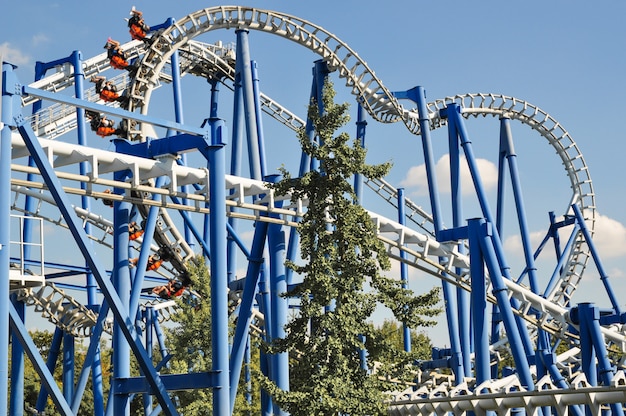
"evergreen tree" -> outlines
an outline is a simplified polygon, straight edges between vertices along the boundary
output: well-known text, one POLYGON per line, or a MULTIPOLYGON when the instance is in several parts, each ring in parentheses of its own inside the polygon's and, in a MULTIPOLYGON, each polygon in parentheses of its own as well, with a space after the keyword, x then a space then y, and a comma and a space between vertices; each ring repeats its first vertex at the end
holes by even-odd
POLYGON ((279 406, 293 415, 386 415, 386 392, 393 389, 388 377, 409 379, 413 356, 382 340, 368 321, 380 303, 389 308, 398 320, 414 328, 435 324, 427 319, 441 312, 435 307, 440 298, 437 288, 420 297, 403 288, 398 280, 383 276, 382 271, 391 268, 384 245, 377 237, 373 222, 365 209, 354 202, 357 198, 350 181, 356 173, 373 179, 381 178, 388 173, 391 164, 369 165, 365 163, 366 150, 346 133, 334 134, 349 121, 347 104, 335 104, 332 84, 327 80, 322 93, 323 114, 318 113, 318 103, 312 101, 308 115, 319 137, 319 143, 310 141, 303 128, 298 134, 303 151, 320 162, 320 171, 312 171, 293 179, 285 169, 281 169, 283 179, 273 186, 279 195, 292 193, 293 199, 306 198, 310 202, 299 228, 303 264, 287 263, 303 279, 288 296, 298 298, 300 302, 299 313, 286 325, 287 336, 274 342, 269 348, 271 352, 290 351, 290 392, 284 392, 265 379, 264 385, 279 406), (389 362, 377 364, 377 371, 373 373, 373 361, 368 359, 365 369, 359 354, 365 347, 364 340, 383 357, 390 358, 389 362))

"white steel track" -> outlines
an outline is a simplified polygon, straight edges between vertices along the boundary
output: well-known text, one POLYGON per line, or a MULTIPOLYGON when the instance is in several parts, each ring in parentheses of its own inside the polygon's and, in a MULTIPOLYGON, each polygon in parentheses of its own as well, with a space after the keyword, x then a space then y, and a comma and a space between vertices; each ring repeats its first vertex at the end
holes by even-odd
MULTIPOLYGON (((266 32, 292 41, 318 54, 345 83, 371 117, 383 123, 403 122, 412 134, 420 134, 417 110, 403 107, 356 53, 329 31, 297 17, 272 11, 236 6, 221 6, 204 9, 183 18, 160 33, 147 49, 139 42, 128 42, 123 48, 140 57, 141 64, 137 76, 128 87, 131 99, 130 110, 147 115, 152 91, 162 83, 171 81, 166 69, 175 50, 180 52, 182 72, 199 76, 209 76, 219 72, 224 79, 233 79, 234 62, 226 49, 198 42, 193 38, 210 31, 220 29, 244 29, 266 32)), ((178 166, 172 158, 144 159, 46 139, 56 137, 71 128, 76 119, 72 111, 32 119, 33 127, 68 193, 96 198, 122 199, 140 205, 161 207, 163 212, 174 209, 208 214, 208 174, 207 170, 178 166), (131 182, 114 182, 109 173, 127 168, 133 172, 131 182), (85 175, 67 173, 67 167, 81 162, 88 163, 89 173, 85 175), (110 196, 102 192, 109 187, 118 187, 128 191, 124 195, 110 196), (162 176, 168 177, 168 186, 155 188, 152 180, 162 176), (201 190, 191 194, 180 192, 181 185, 195 185, 201 190), (186 205, 172 203, 170 197, 184 198, 191 202, 186 205), (162 195, 158 201, 134 195, 162 195)), ((592 232, 595 221, 595 196, 589 172, 579 149, 567 131, 549 114, 524 100, 497 94, 462 94, 441 99, 427 104, 431 129, 445 126, 446 120, 440 117, 440 111, 452 103, 458 104, 465 118, 482 116, 507 117, 529 126, 547 140, 560 158, 572 188, 571 199, 566 203, 579 205, 592 232)), ((426 383, 417 394, 401 393, 390 409, 390 414, 442 414, 446 412, 460 413, 472 409, 507 411, 515 407, 524 407, 532 412, 539 406, 551 405, 560 408, 570 404, 626 402, 623 373, 617 373, 614 392, 602 387, 593 388, 570 381, 575 391, 547 388, 529 395, 510 393, 519 386, 490 383, 490 394, 454 393, 453 386, 426 383)), ((455 244, 439 243, 433 236, 431 215, 412 202, 407 200, 407 216, 418 231, 373 213, 371 217, 377 227, 380 239, 386 243, 390 256, 469 291, 468 272, 458 275, 456 269, 469 270, 469 258, 459 253, 455 244), (406 260, 400 257, 401 250, 406 254, 406 260), (441 257, 449 259, 442 264, 441 257)), ((558 287, 547 299, 532 293, 527 287, 505 280, 510 296, 519 301, 519 307, 515 312, 533 325, 567 338, 568 325, 572 324, 565 305, 581 279, 589 259, 588 249, 579 235, 558 287)), ((263 182, 240 177, 226 176, 227 203, 229 215, 252 221, 271 221, 294 227, 309 203, 305 200, 290 200, 288 196, 277 197, 263 182), (282 208, 274 207, 278 200, 285 202, 282 208), (277 218, 268 218, 267 213, 279 214, 277 218)), ((303 121, 264 94, 261 99, 264 111, 290 128, 296 129, 304 125, 303 121)), ((60 71, 31 85, 48 91, 59 91, 74 84, 71 71, 63 67, 60 71)), ((13 136, 13 171, 21 177, 26 173, 39 173, 18 161, 29 155, 20 136, 13 136)), ((45 200, 45 190, 38 182, 13 178, 14 193, 28 192, 45 200)), ((367 182, 368 186, 391 204, 396 204, 397 190, 383 180, 367 182)), ((622 327, 602 328, 606 341, 624 352, 626 340, 622 327)), ((83 62, 86 77, 108 69, 107 57, 102 54, 83 62)), ((81 214, 106 233, 106 219, 81 214)), ((35 102, 31 97, 23 97, 25 107, 35 102)))

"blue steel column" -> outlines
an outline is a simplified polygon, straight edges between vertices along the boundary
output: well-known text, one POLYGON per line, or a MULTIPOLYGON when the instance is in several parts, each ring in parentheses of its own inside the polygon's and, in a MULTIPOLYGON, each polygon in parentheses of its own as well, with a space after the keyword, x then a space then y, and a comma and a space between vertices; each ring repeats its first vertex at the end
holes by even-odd
POLYGON ((508 163, 518 220, 526 264, 526 268, 528 272, 530 287, 534 294, 540 293, 537 285, 536 268, 534 261, 526 215, 519 175, 517 163, 517 155, 514 148, 510 126, 510 119, 502 116, 501 121, 501 144, 502 150, 506 155, 508 163))
MULTIPOLYGON (((404 188, 398 188, 397 202, 398 204, 398 220, 401 225, 406 225, 405 208, 405 195, 404 188)), ((403 343, 404 351, 409 352, 411 351, 411 332, 409 327, 403 323, 403 343)), ((403 289, 408 289, 408 266, 405 261, 400 261, 400 274, 403 289)), ((400 258, 404 260, 408 257, 404 250, 400 250, 400 258)))
MULTIPOLYGON (((157 206, 151 206, 147 215, 144 228, 143 240, 136 266, 136 270, 134 282, 131 292, 129 304, 129 315, 134 319, 138 314, 141 291, 145 275, 145 271, 151 251, 150 249, 159 215, 160 208, 157 206)), ((165 181, 165 177, 158 177, 155 181, 155 187, 160 188, 165 181)), ((152 195, 152 201, 156 201, 162 197, 156 193, 152 195)))
POLYGON ((63 384, 63 394, 68 403, 72 401, 74 393, 74 380, 75 366, 74 357, 75 349, 74 338, 70 333, 65 333, 63 337, 63 366, 62 364, 63 372, 62 378, 63 384))
MULTIPOLYGON (((155 314, 154 312, 154 308, 150 306, 145 309, 145 343, 147 354, 151 359, 153 355, 153 327, 155 314)), ((152 407, 152 395, 145 393, 147 394, 143 394, 143 402, 145 411, 149 411, 152 407)))
MULTIPOLYGON (((172 79, 173 95, 175 115, 175 121, 182 124, 184 122, 183 113, 183 106, 180 69, 180 62, 178 50, 175 50, 171 57, 171 69, 172 79)), ((185 239, 193 249, 194 244, 189 229, 185 225, 184 230, 185 239)), ((187 156, 184 152, 181 156, 182 165, 187 165, 187 156)), ((189 190, 189 185, 183 185, 181 189, 183 193, 187 193, 189 190)), ((184 199, 183 202, 186 206, 188 200, 184 199)), ((168 129, 168 137, 170 132, 168 129)))
MULTIPOLYGON (((87 261, 107 302, 108 302, 115 319, 131 347, 140 367, 145 374, 146 378, 164 411, 168 415, 177 414, 174 405, 169 397, 161 379, 147 356, 145 349, 134 328, 134 323, 129 317, 127 307, 123 304, 114 287, 107 275, 106 271, 90 248, 89 241, 80 221, 73 209, 69 199, 36 137, 31 127, 22 117, 16 119, 16 126, 28 150, 33 157, 46 184, 82 255, 87 261)), ((11 326, 21 330, 20 322, 12 322, 11 326)), ((62 402, 55 397, 58 402, 63 406, 62 402)), ((27 87, 21 86, 23 92, 27 87)), ((23 341, 28 343, 29 339, 23 341)))
MULTIPOLYGON (((24 359, 24 350, 21 344, 15 336, 11 335, 12 340, 11 349, 11 373, 10 378, 11 382, 10 409, 12 416, 20 416, 24 414, 24 370, 25 366, 24 359)), ((19 301, 16 294, 12 293, 10 296, 10 301, 13 305, 23 323, 25 315, 25 305, 23 301, 19 301)), ((29 259, 25 250, 23 254, 25 259, 29 259)))
POLYGON ((471 294, 472 322, 473 322, 475 354, 475 376, 477 385, 490 379, 489 327, 488 322, 486 291, 486 277, 484 271, 484 259, 481 247, 481 228, 485 223, 479 219, 470 219, 468 222, 468 237, 470 250, 469 254, 470 258, 471 294))
MULTIPOLYGON (((63 338, 63 331, 59 327, 55 327, 55 329, 52 340, 50 347, 49 345, 48 358, 47 356, 46 366, 51 373, 53 373, 55 365, 61 350, 61 346, 63 338)), ((46 403, 48 395, 47 389, 42 385, 36 403, 35 407, 37 411, 42 412, 45 410, 46 403)))
POLYGON ((239 383, 239 379, 241 372, 242 361, 245 350, 244 343, 248 337, 252 315, 252 309, 258 289, 258 283, 263 263, 263 253, 267 236, 268 223, 264 221, 259 221, 255 224, 254 231, 254 237, 252 240, 252 246, 248 260, 248 268, 246 274, 246 278, 239 308, 239 316, 233 339, 233 350, 230 359, 230 384, 232 388, 230 394, 231 404, 231 412, 235 405, 236 387, 239 383))
MULTIPOLYGON (((101 369, 99 365, 99 350, 95 360, 96 364, 92 366, 92 389, 94 397, 94 410, 103 408, 104 404, 103 388, 101 374, 101 369)), ((75 97, 79 99, 84 99, 84 73, 82 65, 82 54, 78 51, 74 51, 70 57, 74 71, 75 91, 75 97)), ((86 275, 87 305, 91 308, 98 309, 97 286, 93 273, 89 272, 86 275)), ((87 133, 85 118, 85 110, 80 107, 76 107, 77 136, 79 145, 87 146, 87 133)), ((86 196, 81 196, 81 204, 82 208, 90 212, 91 210, 91 199, 86 196)), ((84 161, 79 163, 79 171, 81 175, 87 175, 89 168, 88 163, 84 161)), ((90 222, 85 222, 84 228, 87 234, 91 236, 92 230, 92 226, 90 222)), ((86 183, 80 182, 81 189, 86 189, 86 183)))
MULTIPOLYGON (((480 175, 473 152, 471 142, 467 134, 460 111, 448 111, 448 118, 453 119, 457 127, 462 148, 463 148, 482 212, 485 218, 490 224, 494 224, 494 221, 483 186, 480 175)), ((492 241, 501 274, 506 278, 511 280, 510 269, 506 261, 501 241, 497 229, 492 229, 493 236, 492 241)), ((522 343, 528 357, 534 356, 534 349, 524 321, 522 318, 516 315, 515 320, 522 343)), ((511 302, 514 308, 520 303, 512 297, 511 302)))
POLYGON ((503 319, 512 353, 520 381, 527 390, 532 391, 535 389, 528 360, 521 341, 521 336, 511 306, 508 295, 508 291, 503 281, 493 243, 495 231, 489 222, 481 218, 479 228, 481 234, 480 243, 482 251, 492 284, 492 292, 498 303, 503 319))
POLYGON ((258 155, 261 177, 265 177, 267 173, 265 148, 263 131, 262 116, 262 112, 260 100, 260 92, 257 65, 256 61, 251 61, 251 71, 253 86, 253 98, 256 117, 256 123, 258 146, 258 155))
MULTIPOLYGON (((429 193, 435 231, 435 233, 439 233, 443 228, 442 222, 438 188, 435 173, 435 165, 430 136, 430 124, 423 86, 419 86, 410 91, 410 99, 416 102, 419 115, 419 120, 429 193)), ((450 283, 443 281, 442 285, 448 325, 448 331, 451 345, 452 357, 452 364, 456 382, 460 384, 465 373, 463 368, 462 355, 457 321, 458 311, 453 293, 453 289, 450 283)))
MULTIPOLYGON (((360 103, 357 108, 356 135, 356 140, 358 140, 362 148, 365 148, 365 137, 367 122, 364 117, 364 111, 360 103)), ((357 197, 360 201, 362 197, 363 179, 363 175, 359 173, 355 175, 354 182, 354 190, 357 197)))
MULTIPOLYGON (((604 386, 611 386, 611 382, 615 374, 614 370, 610 362, 603 335, 601 331, 600 320, 600 309, 591 303, 584 303, 579 305, 579 316, 582 326, 588 327, 588 334, 596 354, 597 362, 597 370, 600 380, 604 386)), ((610 403, 611 412, 611 416, 624 416, 624 411, 620 403, 610 403)))
POLYGON ((616 298, 609 281, 609 277, 605 271, 590 232, 586 225, 586 223, 579 206, 573 203, 572 207, 574 214, 581 229, 581 231, 590 250, 593 259, 607 294, 609 297, 613 310, 616 315, 620 315, 621 312, 617 298, 616 298))
MULTIPOLYGON (((270 224, 268 230, 268 244, 270 264, 270 289, 271 315, 272 319, 270 324, 272 327, 270 342, 276 339, 282 339, 286 337, 285 327, 288 323, 288 299, 282 296, 287 292, 287 288, 285 260, 285 234, 282 224, 270 224)), ((271 376, 277 387, 284 391, 289 391, 289 357, 287 352, 284 352, 271 355, 272 368, 271 376)), ((276 405, 274 405, 275 410, 274 414, 282 416, 288 414, 276 405)), ((266 178, 267 181, 274 183, 280 178, 276 175, 266 178)), ((270 214, 270 217, 278 218, 278 215, 270 214)), ((279 207, 283 206, 281 201, 279 207)))
POLYGON ((230 361, 231 411, 234 407, 237 386, 239 382, 240 375, 245 348, 244 344, 248 338, 252 310, 254 302, 258 289, 258 283, 261 272, 261 267, 264 261, 263 255, 268 227, 268 222, 260 221, 255 224, 253 240, 249 258, 244 288, 239 310, 239 315, 235 329, 235 333, 233 339, 233 348, 230 361))
POLYGON ((247 133, 250 169, 250 178, 255 179, 262 179, 262 174, 259 156, 259 143, 257 131, 257 120, 254 99, 254 90, 248 38, 248 30, 242 29, 236 30, 237 38, 236 59, 241 62, 241 81, 244 109, 244 119, 247 133))
MULTIPOLYGON (((130 304, 131 279, 129 268, 128 244, 129 238, 128 227, 131 208, 130 202, 116 201, 114 205, 114 237, 112 281, 122 304, 128 308, 130 304)), ((122 332, 118 322, 114 322, 112 343, 113 357, 113 379, 130 377, 130 347, 122 332)), ((130 415, 130 403, 129 396, 117 394, 113 390, 113 414, 117 416, 130 415)), ((127 177, 127 172, 122 171, 114 173, 115 181, 124 181, 127 177)), ((123 194, 124 190, 115 187, 114 194, 123 194)))
MULTIPOLYGON (((463 222, 460 153, 459 145, 458 130, 455 122, 448 122, 448 139, 450 170, 451 199, 453 227, 460 227, 463 222)), ((461 356, 459 357, 462 361, 464 374, 467 378, 471 376, 471 363, 472 345, 470 319, 471 319, 470 302, 470 295, 465 290, 458 288, 456 294, 458 305, 459 337, 461 356)), ((446 112, 451 111, 457 111, 458 104, 452 104, 446 108, 446 112)), ((459 244, 458 249, 459 253, 464 254, 465 250, 464 244, 459 244)), ((457 268, 457 273, 461 274, 461 269, 457 268)))
POLYGON ((210 120, 211 136, 211 146, 209 150, 209 159, 210 173, 209 177, 210 197, 210 225, 211 229, 210 250, 212 254, 210 265, 211 283, 212 343, 212 369, 215 373, 215 381, 213 389, 213 415, 225 416, 230 414, 229 373, 228 302, 227 264, 226 259, 227 252, 226 247, 227 236, 226 229, 225 162, 225 128, 222 120, 210 120))
MULTIPOLYGON (((11 129, 14 107, 13 92, 7 91, 10 85, 16 85, 17 81, 13 72, 15 66, 2 62, 0 55, 0 62, 2 66, 2 74, 0 78, 0 85, 2 89, 2 98, 0 110, 1 115, 0 154, 0 220, 4 224, 10 224, 11 184, 11 129)), ((10 230, 8 226, 0 227, 0 299, 6 300, 0 303, 0 415, 7 415, 8 401, 8 368, 9 346, 9 304, 8 300, 10 295, 9 286, 10 262, 10 230)))

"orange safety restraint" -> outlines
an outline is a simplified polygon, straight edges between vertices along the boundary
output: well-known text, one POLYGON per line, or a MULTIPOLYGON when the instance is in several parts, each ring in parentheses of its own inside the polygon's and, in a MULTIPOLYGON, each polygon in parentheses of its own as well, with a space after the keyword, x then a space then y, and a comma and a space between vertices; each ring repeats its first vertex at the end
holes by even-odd
POLYGON ((146 33, 139 25, 131 24, 129 28, 130 28, 129 32, 131 36, 132 39, 137 40, 144 40, 146 36, 146 33))
POLYGON ((109 102, 117 100, 119 98, 119 94, 115 92, 108 89, 102 89, 100 93, 100 98, 105 101, 109 102))
POLYGON ((98 135, 102 137, 106 137, 114 134, 116 130, 112 127, 108 127, 103 126, 99 127, 98 126, 97 135, 98 135))
POLYGON ((144 231, 142 230, 137 230, 139 231, 135 231, 130 234, 129 235, 129 240, 133 241, 140 237, 144 234, 144 231))
POLYGON ((150 271, 155 270, 159 268, 163 262, 163 260, 159 259, 159 260, 148 262, 146 269, 146 271, 150 271))
POLYGON ((111 57, 110 62, 111 66, 112 66, 116 69, 125 69, 127 68, 129 64, 124 58, 119 55, 115 55, 111 57))

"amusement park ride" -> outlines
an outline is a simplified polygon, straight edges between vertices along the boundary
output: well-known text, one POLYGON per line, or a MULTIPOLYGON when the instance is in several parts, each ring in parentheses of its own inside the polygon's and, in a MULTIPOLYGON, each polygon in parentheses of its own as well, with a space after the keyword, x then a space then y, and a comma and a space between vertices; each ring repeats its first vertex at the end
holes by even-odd
MULTIPOLYGON (((78 51, 66 58, 36 66, 36 82, 26 85, 19 80, 11 63, 2 62, 0 221, 11 224, 0 231, 1 296, 12 301, 0 306, 0 413, 23 414, 23 354, 31 360, 42 381, 41 406, 50 395, 60 415, 76 414, 103 335, 112 334, 114 392, 108 401, 107 414, 127 414, 130 395, 145 393, 147 414, 179 414, 170 394, 179 389, 204 388, 213 390, 213 414, 230 415, 242 368, 251 323, 272 334, 286 324, 289 300, 279 296, 288 285, 284 269, 258 261, 267 255, 294 258, 296 251, 295 229, 309 201, 276 195, 266 184, 278 172, 267 172, 262 115, 278 120, 289 137, 308 123, 261 92, 248 36, 258 31, 286 39, 319 55, 314 64, 311 94, 318 95, 326 77, 335 76, 347 85, 358 106, 357 137, 365 140, 364 116, 381 123, 402 123, 422 145, 429 187, 429 209, 423 209, 386 181, 356 178, 357 193, 367 190, 398 214, 392 219, 370 210, 373 223, 391 258, 399 262, 402 280, 413 267, 443 286, 450 348, 434 350, 433 360, 424 363, 414 385, 397 388, 389 404, 389 415, 517 413, 540 414, 623 414, 626 395, 624 316, 614 295, 592 239, 596 214, 593 187, 582 154, 566 130, 553 117, 526 101, 497 94, 465 94, 427 102, 421 86, 398 92, 389 91, 354 51, 324 28, 279 12, 236 6, 211 7, 151 28, 148 37, 119 45, 133 67, 116 71, 107 52, 85 60, 78 51), (161 375, 148 350, 163 348, 161 325, 175 307, 174 301, 147 294, 147 287, 184 280, 195 246, 210 261, 212 310, 213 368, 209 374, 161 375), (510 123, 524 123, 549 144, 559 157, 572 191, 564 213, 549 213, 550 223, 540 247, 531 246, 510 123), (56 326, 51 352, 82 338, 88 345, 86 360, 75 385, 73 364, 64 362, 62 390, 52 376, 57 356, 44 362, 24 325, 25 313, 42 315, 56 326), (495 203, 487 199, 467 124, 479 115, 499 122, 498 191, 495 203), (200 127, 183 123, 180 114, 182 76, 205 78, 211 86, 210 115, 200 127), (43 228, 49 223, 68 231, 82 265, 57 264, 47 260, 43 228), (431 134, 447 130, 452 198, 446 209, 440 199, 431 134), (597 267, 612 308, 601 310, 591 302, 572 304, 572 296, 589 266, 597 267), (88 113, 123 121, 123 132, 111 138, 115 151, 87 146, 88 113), (524 264, 519 271, 509 265, 502 247, 506 207, 514 206, 515 232, 522 241, 524 264), (481 215, 468 220, 464 215, 460 195, 460 163, 467 161, 481 215), (175 121, 149 115, 154 90, 171 87, 175 121), (102 74, 114 83, 126 100, 105 102, 86 81, 102 74), (236 47, 203 43, 195 38, 221 29, 235 29, 236 47), (219 86, 234 91, 230 130, 218 114, 219 86), (547 245, 557 253, 549 268, 536 266, 536 259, 547 245), (497 357, 504 353, 512 355, 515 367, 499 369, 497 357), (134 379, 130 374, 130 354, 139 364, 144 376, 134 379), (193 155, 203 157, 206 168, 192 168, 184 162, 193 155), (248 266, 245 278, 235 278, 235 269, 242 258, 248 266), (253 244, 246 244, 239 231, 253 225, 253 244), (129 238, 129 224, 136 222, 144 232, 129 238), (238 314, 234 336, 227 332, 232 313, 238 314), (505 205, 504 187, 512 189, 512 205, 505 205), (267 238, 278 229, 283 240, 267 238), (451 214, 450 226, 443 226, 446 213, 451 214), (259 294, 258 285, 267 285, 269 291, 259 294), (242 169, 246 145, 248 166, 242 169), (112 206, 103 212, 103 201, 112 206)), ((283 386, 289 373, 285 362, 269 356, 270 377, 283 386)), ((283 414, 269 403, 263 414, 283 414)), ((301 173, 313 166, 303 155, 301 173)))

